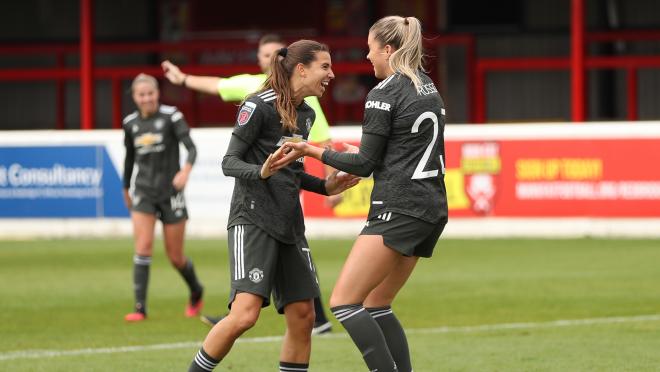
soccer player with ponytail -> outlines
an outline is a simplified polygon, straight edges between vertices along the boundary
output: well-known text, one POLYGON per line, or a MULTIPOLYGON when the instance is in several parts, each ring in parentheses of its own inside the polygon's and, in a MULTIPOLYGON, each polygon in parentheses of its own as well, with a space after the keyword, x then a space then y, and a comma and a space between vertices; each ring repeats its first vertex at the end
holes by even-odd
POLYGON ((304 223, 299 194, 300 188, 325 195, 337 194, 357 184, 359 178, 345 174, 339 177, 335 172, 326 181, 304 173, 302 162, 294 162, 273 172, 270 164, 280 146, 287 141, 306 141, 314 119, 314 110, 303 101, 306 96, 322 96, 333 75, 328 47, 311 40, 301 40, 277 51, 272 58, 268 76, 262 88, 243 102, 238 112, 236 123, 222 166, 224 174, 236 178, 228 222, 228 231, 231 285, 229 304, 230 312, 212 328, 190 366, 189 371, 211 371, 227 354, 238 337, 256 324, 262 307, 268 306, 272 292, 277 311, 285 316, 286 328, 280 355, 279 371, 307 371, 311 349, 311 334, 315 318, 313 299, 320 294, 308 251, 298 246, 304 239, 304 223))
POLYGON ((388 16, 377 21, 370 29, 368 37, 369 52, 367 58, 373 63, 375 76, 382 80, 367 96, 359 153, 340 153, 306 144, 290 142, 284 145, 286 155, 275 160, 271 169, 276 170, 301 156, 311 156, 337 169, 360 176, 367 176, 373 173, 374 187, 371 196, 371 206, 365 226, 354 244, 337 281, 330 299, 331 310, 347 331, 360 351, 370 371, 390 371, 409 372, 413 371, 406 336, 391 306, 397 294, 409 278, 420 257, 430 257, 447 221, 448 215, 446 192, 444 183, 445 163, 444 133, 445 111, 443 102, 433 82, 422 70, 423 53, 420 21, 413 17, 388 16))

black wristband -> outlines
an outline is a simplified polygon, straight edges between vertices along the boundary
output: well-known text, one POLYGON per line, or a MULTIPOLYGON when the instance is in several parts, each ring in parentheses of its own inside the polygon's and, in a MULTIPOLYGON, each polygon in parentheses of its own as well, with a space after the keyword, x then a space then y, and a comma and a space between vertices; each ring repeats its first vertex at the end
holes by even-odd
POLYGON ((189 75, 185 74, 183 79, 182 82, 182 86, 187 88, 186 83, 186 81, 189 75))

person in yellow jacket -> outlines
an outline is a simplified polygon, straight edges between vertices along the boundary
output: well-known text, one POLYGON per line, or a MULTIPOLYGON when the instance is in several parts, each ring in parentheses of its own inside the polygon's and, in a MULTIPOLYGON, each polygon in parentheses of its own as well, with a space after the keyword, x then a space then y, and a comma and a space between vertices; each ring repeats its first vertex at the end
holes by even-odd
MULTIPOLYGON (((250 94, 260 89, 267 77, 271 57, 280 49, 286 46, 278 35, 268 34, 261 37, 258 46, 257 58, 262 74, 241 74, 226 78, 211 76, 199 76, 183 73, 178 66, 167 60, 161 63, 165 76, 172 84, 182 86, 195 91, 212 95, 219 95, 222 100, 228 102, 241 102, 250 94)), ((327 147, 331 146, 331 140, 328 122, 316 96, 305 97, 305 102, 314 110, 316 117, 309 134, 308 141, 327 147)), ((320 297, 314 299, 316 318, 312 334, 319 334, 331 331, 331 324, 325 314, 320 297)), ((202 315, 201 320, 211 326, 221 320, 222 316, 217 317, 202 315)), ((327 197, 327 204, 333 207, 341 202, 341 194, 327 197)), ((302 246, 308 247, 307 242, 302 242, 302 246)))

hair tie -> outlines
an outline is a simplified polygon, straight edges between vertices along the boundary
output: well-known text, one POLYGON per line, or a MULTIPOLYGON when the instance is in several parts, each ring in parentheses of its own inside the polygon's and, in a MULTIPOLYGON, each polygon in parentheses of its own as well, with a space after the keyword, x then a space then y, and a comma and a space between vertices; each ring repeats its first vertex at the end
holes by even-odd
POLYGON ((409 21, 407 16, 405 19, 404 17, 404 23, 406 26, 409 25, 409 21))
POLYGON ((278 55, 279 55, 283 57, 284 58, 286 58, 288 52, 288 48, 284 47, 280 49, 279 48, 278 55))

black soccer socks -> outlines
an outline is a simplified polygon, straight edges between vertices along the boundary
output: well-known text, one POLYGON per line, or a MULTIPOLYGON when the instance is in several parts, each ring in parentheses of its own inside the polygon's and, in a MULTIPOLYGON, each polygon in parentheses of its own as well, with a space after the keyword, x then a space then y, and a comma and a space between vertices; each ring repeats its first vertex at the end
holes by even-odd
POLYGON ((200 349, 195 356, 187 372, 207 372, 212 371, 219 363, 221 361, 210 356, 201 348, 200 349))
POLYGON ((412 369, 408 344, 406 335, 400 323, 389 306, 374 308, 365 308, 378 324, 385 338, 388 348, 394 359, 400 372, 411 372, 412 369))
POLYGON ((152 260, 150 256, 144 256, 134 255, 133 261, 134 263, 133 277, 135 298, 135 311, 146 315, 146 300, 150 269, 151 261, 152 260))
POLYGON ((293 363, 280 361, 279 366, 279 372, 307 372, 310 364, 293 363))
POLYGON ((367 311, 363 308, 361 304, 354 304, 350 305, 344 305, 331 308, 332 312, 345 328, 360 351, 370 371, 387 372, 398 372, 397 367, 387 345, 382 331, 377 323, 367 311))
POLYGON ((198 279, 195 273, 194 267, 192 261, 188 258, 186 258, 186 262, 182 268, 178 268, 178 270, 182 277, 183 277, 189 288, 191 293, 191 304, 195 304, 201 299, 203 288, 198 279))

